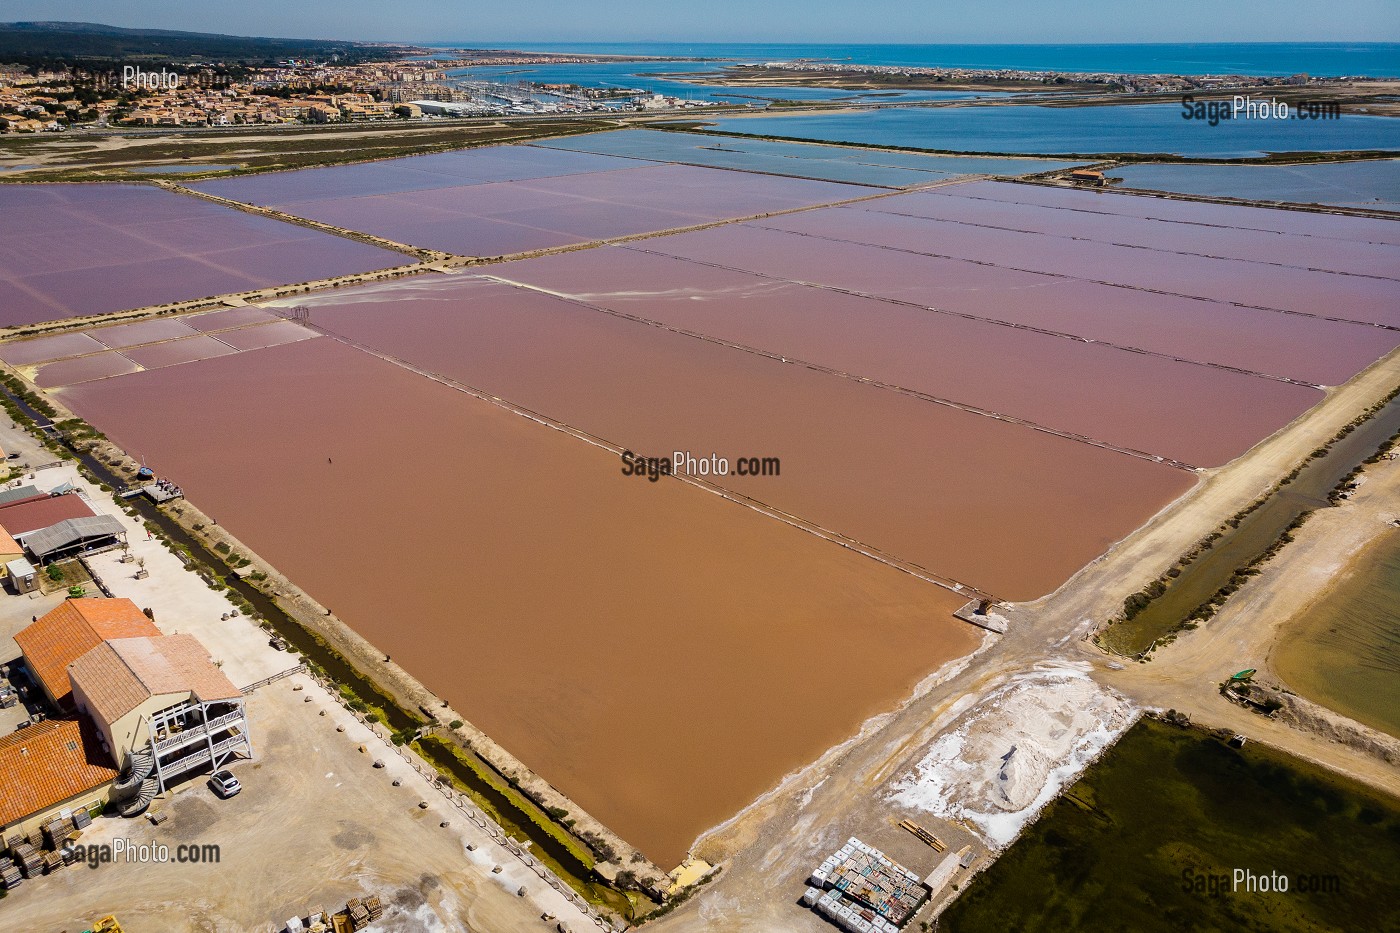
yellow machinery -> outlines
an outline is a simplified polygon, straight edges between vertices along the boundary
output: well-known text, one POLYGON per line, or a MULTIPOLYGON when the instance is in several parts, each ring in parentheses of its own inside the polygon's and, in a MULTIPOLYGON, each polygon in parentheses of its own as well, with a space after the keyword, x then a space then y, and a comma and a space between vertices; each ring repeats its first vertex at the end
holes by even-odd
POLYGON ((109 915, 98 920, 86 933, 124 933, 123 928, 115 916, 109 915))

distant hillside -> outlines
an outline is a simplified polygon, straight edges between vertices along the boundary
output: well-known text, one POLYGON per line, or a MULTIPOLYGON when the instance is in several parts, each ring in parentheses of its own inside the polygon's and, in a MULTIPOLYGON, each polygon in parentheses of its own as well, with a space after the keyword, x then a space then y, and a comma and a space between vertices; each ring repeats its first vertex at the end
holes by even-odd
POLYGON ((60 61, 88 62, 113 61, 159 61, 175 63, 215 62, 255 64, 290 58, 328 59, 338 55, 343 63, 391 56, 403 48, 347 41, 244 37, 165 30, 131 29, 88 23, 56 22, 0 22, 0 63, 39 64, 60 61))

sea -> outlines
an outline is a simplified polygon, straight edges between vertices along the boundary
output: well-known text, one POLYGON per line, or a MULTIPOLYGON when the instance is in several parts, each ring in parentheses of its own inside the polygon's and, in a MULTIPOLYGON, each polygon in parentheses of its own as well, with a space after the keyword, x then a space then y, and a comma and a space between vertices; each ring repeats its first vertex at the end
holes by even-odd
POLYGON ((445 48, 508 48, 522 51, 646 57, 663 60, 478 67, 453 72, 468 78, 637 89, 703 102, 765 106, 776 100, 895 105, 957 99, 972 106, 944 109, 890 107, 862 112, 718 119, 718 128, 729 131, 836 142, 935 149, 959 152, 1038 154, 1155 153, 1196 158, 1248 158, 1276 152, 1371 150, 1400 150, 1400 119, 1350 114, 1332 122, 1237 120, 1209 127, 1205 121, 1184 122, 1178 96, 1167 96, 1163 103, 1122 107, 974 106, 1006 95, 995 93, 935 91, 845 91, 822 88, 734 87, 678 79, 687 74, 715 72, 729 63, 806 59, 894 66, 938 66, 1101 73, 1286 76, 1303 73, 1319 76, 1400 76, 1400 43, 1259 43, 1031 45, 933 45, 487 42, 432 43, 445 48))
POLYGON ((572 52, 593 55, 631 55, 665 58, 704 58, 752 62, 785 61, 800 58, 875 65, 1037 70, 1091 73, 1282 76, 1290 75, 1400 77, 1400 43, 1314 43, 1048 44, 815 44, 625 43, 554 43, 470 40, 430 43, 443 48, 504 48, 538 52, 572 52))

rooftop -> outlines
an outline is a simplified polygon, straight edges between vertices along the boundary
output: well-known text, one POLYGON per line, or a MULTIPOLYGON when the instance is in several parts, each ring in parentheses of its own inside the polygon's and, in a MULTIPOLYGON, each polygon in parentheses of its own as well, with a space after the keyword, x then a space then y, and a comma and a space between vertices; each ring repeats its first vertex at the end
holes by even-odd
POLYGON ((86 718, 79 720, 48 720, 0 739, 0 826, 5 826, 99 786, 113 779, 117 774, 108 755, 101 748, 94 728, 86 718))
POLYGON ((4 526, 0 524, 0 554, 23 554, 23 548, 14 538, 4 526))
POLYGON ((94 512, 80 496, 70 494, 38 499, 27 499, 5 505, 0 505, 0 521, 10 534, 18 538, 43 528, 49 527, 67 519, 93 516, 94 512))
MULTIPOLYGON (((41 560, 74 544, 90 538, 103 538, 123 535, 127 529, 115 517, 108 515, 93 515, 64 520, 45 528, 40 529, 26 536, 25 545, 35 557, 41 560)), ((4 539, 0 537, 0 552, 4 546, 4 539)))
POLYGON ((72 694, 67 671, 68 666, 107 639, 160 635, 160 631, 130 599, 77 598, 67 600, 14 636, 32 673, 58 702, 64 703, 72 694))
POLYGON ((205 702, 240 698, 242 693, 210 659, 207 650, 192 634, 166 636, 111 639, 93 648, 72 664, 68 671, 72 684, 86 697, 90 713, 107 723, 114 723, 152 696, 188 693, 205 702))
POLYGON ((44 498, 48 495, 31 484, 8 489, 0 490, 0 506, 32 499, 44 498))

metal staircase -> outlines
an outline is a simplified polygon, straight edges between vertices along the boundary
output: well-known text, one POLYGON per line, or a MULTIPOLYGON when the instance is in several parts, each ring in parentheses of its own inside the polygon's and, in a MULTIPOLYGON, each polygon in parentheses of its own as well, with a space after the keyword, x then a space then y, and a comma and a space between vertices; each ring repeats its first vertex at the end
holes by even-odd
POLYGON ((124 774, 114 782, 112 790, 114 795, 124 795, 142 785, 150 776, 154 768, 155 760, 154 753, 148 748, 130 754, 124 774))

